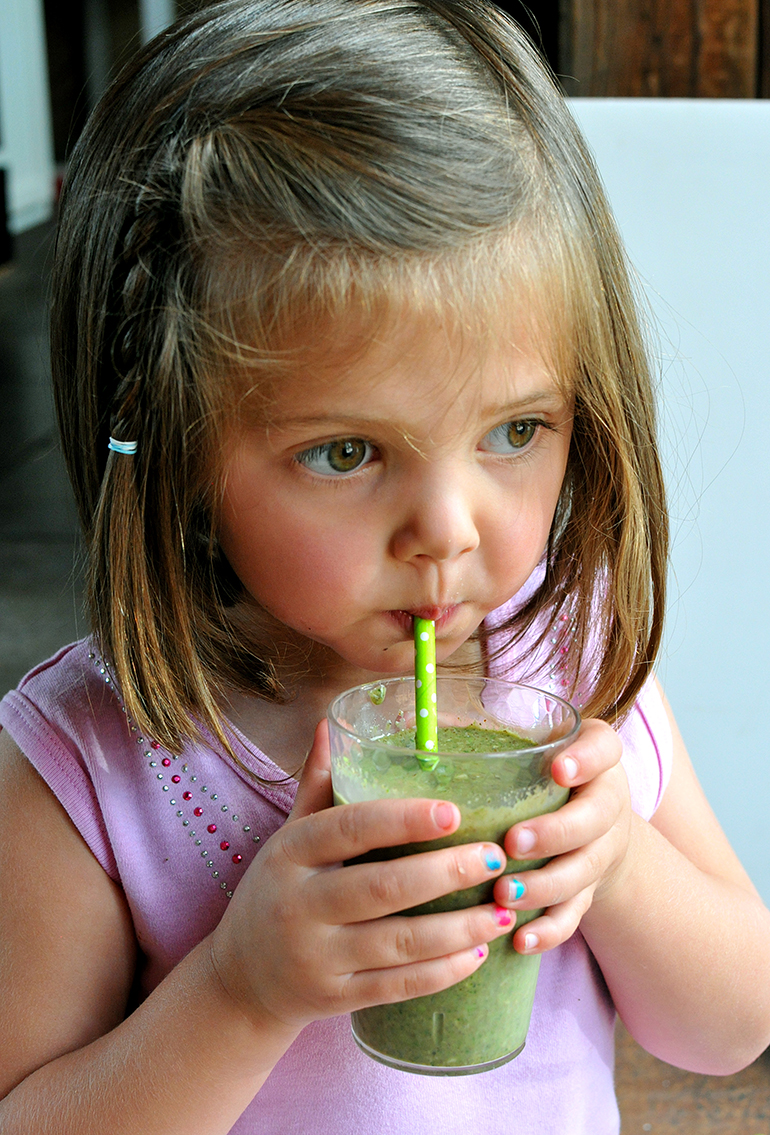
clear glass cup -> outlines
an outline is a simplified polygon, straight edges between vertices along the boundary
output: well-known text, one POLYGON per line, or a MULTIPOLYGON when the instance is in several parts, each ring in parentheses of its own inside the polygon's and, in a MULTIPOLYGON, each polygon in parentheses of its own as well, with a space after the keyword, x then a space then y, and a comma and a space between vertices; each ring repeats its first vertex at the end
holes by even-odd
MULTIPOLYGON (((363 858, 376 862, 456 844, 488 840, 502 846, 505 834, 514 823, 560 808, 570 794, 550 777, 551 762, 574 738, 580 726, 579 712, 558 696, 535 688, 491 678, 438 677, 439 764, 431 772, 421 767, 406 737, 392 737, 414 728, 414 678, 394 678, 362 685, 340 695, 329 707, 332 777, 336 804, 384 798, 444 798, 459 806, 463 820, 455 834, 439 840, 377 850, 363 858), (505 731, 493 747, 480 730, 505 731), (487 751, 501 743, 504 751, 487 751), (458 752, 445 750, 460 744, 458 752)), ((364 1009, 352 1014, 353 1035, 361 1049, 376 1060, 401 1070, 431 1075, 458 1075, 486 1071, 509 1061, 523 1050, 532 1009, 540 958, 518 954, 512 946, 513 930, 539 915, 538 910, 519 912, 512 932, 491 942, 487 958, 475 973, 447 990, 408 1001, 364 1009)), ((492 901, 493 882, 450 894, 406 912, 416 914, 463 908, 492 901)), ((507 861, 506 873, 534 869, 548 860, 507 861)))

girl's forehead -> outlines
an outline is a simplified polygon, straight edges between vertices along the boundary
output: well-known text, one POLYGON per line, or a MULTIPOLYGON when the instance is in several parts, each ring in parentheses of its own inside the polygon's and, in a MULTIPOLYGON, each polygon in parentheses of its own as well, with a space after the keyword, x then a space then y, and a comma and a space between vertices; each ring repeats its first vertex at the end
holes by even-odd
POLYGON ((299 327, 282 345, 282 356, 289 361, 281 375, 269 382, 262 408, 273 421, 294 416, 295 411, 316 401, 343 406, 366 401, 385 406, 390 398, 403 397, 406 389, 411 400, 444 400, 465 397, 504 403, 526 400, 537 394, 550 394, 563 399, 568 395, 563 381, 549 361, 549 344, 527 312, 511 312, 506 318, 465 320, 433 311, 403 310, 387 312, 376 319, 354 310, 339 318, 315 322, 312 327, 299 327))

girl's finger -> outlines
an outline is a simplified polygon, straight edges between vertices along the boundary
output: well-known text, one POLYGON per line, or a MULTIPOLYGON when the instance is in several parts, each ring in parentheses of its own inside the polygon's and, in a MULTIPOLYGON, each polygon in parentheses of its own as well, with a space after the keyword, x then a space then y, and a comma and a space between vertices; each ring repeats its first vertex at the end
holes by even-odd
POLYGON ((576 895, 586 890, 595 888, 607 869, 612 859, 612 849, 599 841, 570 853, 559 856, 543 867, 534 871, 518 872, 504 876, 495 882, 494 893, 495 899, 500 905, 516 910, 531 910, 555 906, 569 901, 576 895))
POLYGON ((561 855, 591 843, 611 830, 615 824, 627 820, 628 783, 624 770, 618 765, 575 790, 566 804, 556 811, 521 822, 508 831, 504 843, 506 854, 514 860, 531 860, 561 855))
POLYGON ((588 719, 582 723, 577 739, 554 760, 552 768, 553 779, 564 787, 573 787, 586 783, 619 763, 622 753, 622 742, 613 729, 603 721, 588 719))
POLYGON ((331 779, 328 727, 326 720, 322 720, 316 727, 313 743, 304 764, 294 805, 287 822, 312 814, 330 807, 333 802, 331 779))
POLYGON ((345 968, 354 971, 390 968, 442 957, 483 945, 513 930, 516 914, 494 903, 460 910, 424 916, 396 916, 341 928, 338 938, 340 944, 339 961, 345 968))
POLYGON ((488 955, 488 947, 481 945, 439 958, 397 967, 352 973, 348 980, 344 995, 347 1002, 361 1008, 411 999, 441 991, 469 976, 481 966, 488 955))
POLYGON ((547 909, 544 914, 521 927, 515 933, 513 939, 514 948, 521 954, 538 954, 554 948, 568 940, 575 931, 592 902, 593 888, 588 888, 564 903, 553 906, 547 909))
MULTIPOLYGON (((295 864, 311 868, 331 865, 360 856, 377 848, 391 847, 445 837, 455 831, 460 823, 460 809, 446 801, 423 799, 389 799, 350 804, 330 808, 320 813, 301 815, 283 828, 282 849, 295 864)), ((318 781, 302 796, 301 806, 306 808, 308 800, 313 800, 318 781)), ((312 764, 308 771, 312 782, 316 776, 312 764)))
POLYGON ((349 865, 336 871, 316 873, 307 878, 303 897, 311 915, 327 924, 336 926, 367 921, 400 912, 450 893, 489 882, 498 876, 504 868, 506 860, 500 848, 493 844, 469 844, 396 858, 349 865))

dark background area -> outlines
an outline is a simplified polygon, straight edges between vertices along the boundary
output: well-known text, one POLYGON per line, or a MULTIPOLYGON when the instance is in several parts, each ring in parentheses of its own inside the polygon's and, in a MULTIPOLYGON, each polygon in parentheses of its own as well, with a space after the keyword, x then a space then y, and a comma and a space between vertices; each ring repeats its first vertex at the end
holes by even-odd
MULTIPOLYGON (((497 4, 523 26, 556 72, 566 94, 578 97, 770 98, 770 0, 544 0, 527 5, 517 0, 497 4)), ((45 0, 45 11, 56 159, 63 162, 90 109, 86 69, 85 0, 45 0)), ((137 0, 108 0, 108 71, 114 72, 139 43, 139 18, 137 0)), ((180 0, 177 10, 187 12, 206 6, 206 0, 180 0)))

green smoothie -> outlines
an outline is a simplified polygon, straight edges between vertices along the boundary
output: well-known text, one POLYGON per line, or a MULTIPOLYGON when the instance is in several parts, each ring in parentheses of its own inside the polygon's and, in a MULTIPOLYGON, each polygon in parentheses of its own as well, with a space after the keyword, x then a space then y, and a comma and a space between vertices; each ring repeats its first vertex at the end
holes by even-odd
MULTIPOLYGON (((452 845, 482 841, 503 845, 506 832, 516 822, 558 809, 569 794, 539 769, 532 771, 527 752, 534 744, 511 732, 473 726, 439 728, 439 763, 433 771, 422 770, 410 749, 414 747, 414 731, 404 731, 376 739, 379 747, 369 750, 364 741, 348 776, 344 767, 335 770, 335 802, 341 803, 380 798, 432 797, 449 799, 461 808, 461 825, 453 835, 438 840, 378 850, 362 858, 367 861, 380 861, 452 845), (474 754, 506 754, 481 757, 474 754)), ((522 956, 513 949, 512 932, 490 943, 489 956, 473 975, 445 991, 404 1002, 368 1008, 353 1014, 353 1032, 359 1044, 374 1058, 402 1069, 429 1074, 460 1074, 491 1069, 514 1057, 524 1047, 540 962, 539 956, 522 956)), ((493 901, 493 882, 453 893, 405 912, 411 915, 463 908, 493 901)), ((539 867, 547 860, 507 861, 506 873, 539 867)), ((534 919, 541 911, 519 912, 516 926, 534 919)))

